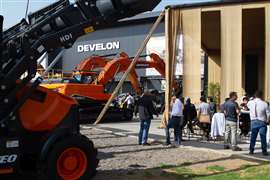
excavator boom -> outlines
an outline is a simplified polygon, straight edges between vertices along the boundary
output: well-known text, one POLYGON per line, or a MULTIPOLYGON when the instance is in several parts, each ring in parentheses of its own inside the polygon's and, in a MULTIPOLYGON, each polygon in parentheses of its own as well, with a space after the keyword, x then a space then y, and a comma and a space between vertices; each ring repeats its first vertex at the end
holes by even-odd
MULTIPOLYGON (((112 60, 108 62, 101 72, 97 78, 95 82, 95 84, 101 84, 105 86, 106 84, 114 78, 116 74, 123 72, 127 70, 132 61, 132 59, 128 57, 128 55, 127 54, 122 52, 119 57, 112 60)), ((133 88, 138 95, 142 94, 142 89, 138 80, 138 76, 135 70, 136 69, 140 69, 153 68, 157 70, 163 78, 164 76, 165 78, 165 63, 163 59, 158 55, 154 53, 150 54, 150 60, 138 60, 135 67, 130 73, 128 77, 131 82, 133 88)))

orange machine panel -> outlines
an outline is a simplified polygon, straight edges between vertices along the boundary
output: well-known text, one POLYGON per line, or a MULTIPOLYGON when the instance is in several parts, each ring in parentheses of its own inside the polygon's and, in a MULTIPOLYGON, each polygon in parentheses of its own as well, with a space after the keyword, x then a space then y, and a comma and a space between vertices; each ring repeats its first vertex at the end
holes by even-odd
MULTIPOLYGON (((65 96, 47 89, 43 87, 38 87, 34 94, 41 96, 41 99, 37 100, 35 98, 31 98, 26 101, 20 109, 19 113, 22 124, 25 129, 36 132, 52 130, 54 128, 60 123, 69 112, 72 106, 77 104, 76 101, 71 98, 65 96)), ((20 98, 20 95, 17 96, 20 98)))
POLYGON ((110 98, 111 94, 108 94, 104 92, 104 88, 103 85, 85 84, 81 84, 65 83, 67 84, 63 84, 63 86, 58 88, 59 93, 61 93, 67 96, 72 96, 76 95, 84 97, 87 97, 95 100, 106 101, 110 98))

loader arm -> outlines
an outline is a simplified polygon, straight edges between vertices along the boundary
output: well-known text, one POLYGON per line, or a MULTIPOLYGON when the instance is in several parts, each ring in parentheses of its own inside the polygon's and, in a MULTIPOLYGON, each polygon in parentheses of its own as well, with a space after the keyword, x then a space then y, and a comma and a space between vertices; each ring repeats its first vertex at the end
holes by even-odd
MULTIPOLYGON (((40 86, 42 78, 34 79, 36 75, 38 60, 46 53, 55 52, 62 48, 68 48, 73 45, 77 38, 93 31, 107 27, 121 19, 132 16, 145 11, 152 10, 161 0, 154 0, 149 1, 141 0, 75 0, 75 3, 70 3, 69 0, 60 0, 28 16, 28 20, 24 19, 18 24, 3 32, 2 33, 3 17, 0 15, 0 134, 0 156, 2 159, 0 163, 0 174, 21 173, 31 170, 37 173, 38 179, 59 180, 92 179, 96 172, 98 164, 97 151, 94 147, 93 142, 80 133, 79 118, 79 112, 77 103, 74 99, 59 93, 40 86)), ((5 179, 2 175, 0 179, 5 179)))
POLYGON ((23 19, 20 23, 4 32, 2 44, 3 49, 2 54, 0 72, 0 122, 7 120, 13 116, 16 112, 29 97, 31 94, 31 90, 35 89, 38 85, 40 80, 36 81, 35 85, 29 88, 29 93, 25 93, 18 103, 16 96, 35 76, 37 71, 37 61, 45 52, 52 52, 58 48, 68 48, 72 46, 78 37, 106 27, 120 19, 132 16, 145 11, 152 10, 161 0, 153 0, 149 1, 141 0, 78 0, 74 3, 71 3, 67 0, 61 0, 29 16, 29 22, 23 19))

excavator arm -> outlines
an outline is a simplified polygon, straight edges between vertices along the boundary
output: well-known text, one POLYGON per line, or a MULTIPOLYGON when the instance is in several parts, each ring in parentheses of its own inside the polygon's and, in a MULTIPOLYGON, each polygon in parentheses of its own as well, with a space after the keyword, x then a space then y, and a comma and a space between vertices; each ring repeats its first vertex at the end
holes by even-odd
POLYGON ((138 76, 134 68, 128 75, 128 77, 133 88, 137 95, 141 95, 143 93, 142 90, 140 82, 138 80, 138 76))
POLYGON ((103 68, 101 72, 99 74, 94 83, 94 84, 98 84, 105 85, 111 80, 119 73, 124 72, 129 66, 131 62, 131 61, 128 55, 127 54, 122 52, 123 53, 120 53, 119 57, 117 57, 108 62, 103 68))
MULTIPOLYGON (((95 82, 95 84, 99 84, 105 85, 111 80, 115 77, 116 74, 123 72, 127 70, 132 61, 126 53, 122 52, 119 57, 116 58, 110 61, 106 64, 101 72, 97 78, 95 82)), ((133 88, 138 95, 142 94, 142 89, 138 80, 138 76, 135 70, 136 69, 154 68, 155 69, 160 73, 162 77, 165 77, 165 63, 163 59, 158 55, 154 53, 150 54, 150 59, 149 61, 143 60, 138 60, 134 69, 129 73, 128 77, 131 82, 131 84, 133 88)), ((175 82, 174 84, 174 88, 177 88, 177 84, 175 82)))
POLYGON ((105 67, 107 63, 108 63, 110 59, 105 58, 105 57, 98 56, 95 56, 87 58, 82 61, 75 67, 75 71, 78 71, 84 73, 82 72, 87 72, 92 71, 97 68, 101 68, 105 67))

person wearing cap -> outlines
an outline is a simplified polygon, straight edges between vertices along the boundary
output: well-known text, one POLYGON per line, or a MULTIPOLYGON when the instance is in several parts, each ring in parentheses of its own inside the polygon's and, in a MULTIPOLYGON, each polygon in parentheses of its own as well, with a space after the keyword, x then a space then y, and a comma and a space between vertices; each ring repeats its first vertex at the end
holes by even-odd
POLYGON ((252 101, 249 101, 248 105, 247 105, 250 111, 251 127, 251 135, 250 146, 249 150, 250 150, 249 154, 254 154, 255 146, 258 133, 260 134, 261 144, 262 153, 266 156, 269 155, 267 151, 267 143, 266 139, 267 129, 267 124, 270 120, 270 112, 268 104, 263 100, 262 101, 263 94, 261 91, 257 91, 259 92, 256 92, 255 97, 252 101))

